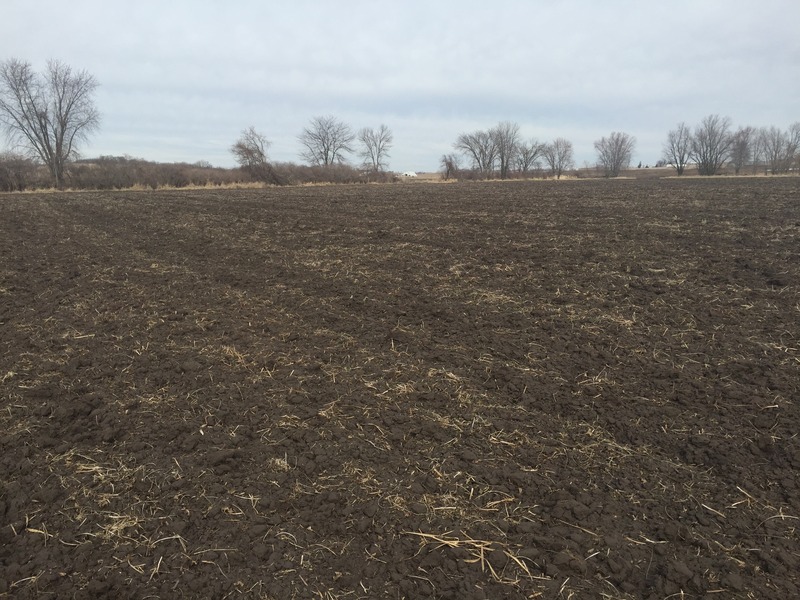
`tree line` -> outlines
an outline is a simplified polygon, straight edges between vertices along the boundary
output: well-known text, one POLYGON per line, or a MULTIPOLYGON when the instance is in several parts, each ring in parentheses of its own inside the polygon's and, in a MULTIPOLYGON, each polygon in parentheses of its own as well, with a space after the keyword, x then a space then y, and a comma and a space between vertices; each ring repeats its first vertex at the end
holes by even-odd
MULTIPOLYGON (((57 188, 65 187, 67 180, 75 187, 96 188, 169 185, 176 187, 251 181, 278 185, 322 181, 391 181, 388 165, 394 135, 387 125, 355 129, 333 116, 316 116, 297 136, 304 165, 272 162, 268 156, 269 140, 252 126, 244 130, 229 149, 239 168, 236 173, 199 163, 163 165, 129 157, 103 157, 87 163, 79 161, 78 149, 100 126, 100 116, 93 97, 99 84, 90 73, 50 60, 43 72, 37 73, 28 62, 12 59, 0 62, 0 127, 17 151, 0 154, 0 191, 17 190, 31 186, 42 187, 44 179, 57 188), (360 160, 351 164, 352 154, 360 160)), ((680 176, 692 165, 700 175, 715 175, 730 166, 737 175, 749 166, 753 171, 777 174, 800 169, 800 121, 786 129, 741 127, 734 131, 729 118, 710 114, 693 128, 682 122, 668 133, 658 166, 671 165, 680 176)), ((575 168, 573 142, 561 137, 548 142, 522 138, 518 123, 504 121, 489 129, 460 134, 452 144, 453 152, 441 156, 439 167, 444 178, 501 178, 548 175, 558 178, 575 168)), ((596 167, 605 177, 616 177, 630 166, 637 139, 628 133, 615 131, 595 141, 596 167)))
MULTIPOLYGON (((387 177, 388 160, 393 142, 393 134, 387 126, 382 124, 377 128, 365 127, 356 132, 347 124, 333 116, 318 116, 313 118, 298 136, 302 149, 299 156, 311 167, 311 172, 328 173, 330 177, 340 178, 342 173, 348 172, 348 155, 355 153, 361 160, 359 173, 361 178, 376 181, 385 181, 387 177)), ((270 143, 266 136, 256 130, 253 125, 244 130, 230 149, 237 164, 256 181, 280 185, 293 182, 290 173, 304 172, 304 168, 288 163, 276 167, 270 160, 267 153, 270 143)))
POLYGON ((733 131, 730 118, 713 114, 706 117, 693 130, 683 121, 668 133, 663 153, 663 163, 674 167, 678 175, 683 175, 688 164, 695 164, 699 175, 714 175, 720 172, 725 165, 729 164, 737 175, 746 167, 751 167, 754 174, 762 170, 767 174, 778 174, 800 169, 800 122, 793 123, 787 130, 781 130, 775 126, 758 128, 746 126, 733 131))
POLYGON ((520 133, 520 125, 507 121, 499 123, 493 128, 460 134, 452 145, 456 153, 442 155, 440 162, 440 167, 445 179, 453 177, 499 178, 504 179, 514 174, 524 176, 541 169, 542 160, 546 163, 554 176, 560 178, 563 173, 574 166, 574 153, 572 143, 564 138, 558 138, 550 143, 542 143, 535 139, 523 140, 520 133), (467 162, 468 167, 462 168, 462 159, 467 162))
MULTIPOLYGON (((773 126, 759 128, 748 126, 733 130, 730 118, 713 114, 706 117, 693 129, 683 121, 668 133, 657 166, 672 166, 678 175, 683 175, 691 164, 699 175, 715 175, 730 167, 737 176, 748 166, 753 173, 778 174, 800 170, 800 122, 793 123, 786 131, 773 126)), ((480 178, 507 178, 511 176, 524 176, 533 171, 544 171, 557 178, 567 171, 574 169, 573 146, 569 140, 558 138, 548 143, 521 139, 519 124, 502 122, 493 128, 459 135, 453 145, 455 153, 442 156, 440 166, 444 178, 470 176, 480 178), (462 161, 467 163, 466 173, 461 167, 462 161)), ((636 137, 624 132, 612 132, 593 143, 596 154, 596 168, 606 177, 616 177, 629 168, 636 144, 636 137)))

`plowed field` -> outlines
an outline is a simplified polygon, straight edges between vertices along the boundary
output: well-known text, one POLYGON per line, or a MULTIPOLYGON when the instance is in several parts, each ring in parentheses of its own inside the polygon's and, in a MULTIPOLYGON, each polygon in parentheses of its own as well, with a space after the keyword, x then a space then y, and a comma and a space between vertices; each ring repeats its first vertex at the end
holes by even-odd
POLYGON ((0 196, 0 597, 29 598, 499 599, 548 598, 800 598, 800 439, 800 178, 687 180, 434 184, 213 191, 30 194, 0 196))

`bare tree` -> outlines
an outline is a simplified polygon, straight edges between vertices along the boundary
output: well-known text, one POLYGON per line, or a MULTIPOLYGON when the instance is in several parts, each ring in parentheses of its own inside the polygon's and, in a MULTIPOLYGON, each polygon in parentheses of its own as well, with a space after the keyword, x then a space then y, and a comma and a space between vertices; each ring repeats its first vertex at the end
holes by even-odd
POLYGON ((305 149, 301 152, 300 156, 311 165, 328 166, 345 162, 344 153, 353 153, 352 143, 356 137, 349 126, 332 116, 319 116, 313 118, 309 126, 297 137, 305 149))
POLYGON ((441 157, 440 162, 442 177, 444 180, 448 180, 452 177, 456 177, 459 169, 459 163, 458 156, 453 154, 446 154, 441 157))
POLYGON ((668 133, 667 141, 663 150, 663 157, 666 163, 674 167, 679 176, 683 174, 691 154, 692 138, 690 128, 683 122, 678 124, 676 129, 672 130, 668 133))
POLYGON ((730 156, 731 138, 729 133, 730 125, 730 118, 717 115, 709 115, 702 120, 700 125, 696 129, 692 137, 691 152, 691 157, 697 165, 699 175, 716 175, 730 156))
POLYGON ((775 126, 768 127, 763 127, 760 131, 759 135, 766 172, 776 174, 780 169, 780 165, 783 155, 783 148, 784 142, 783 133, 775 126))
POLYGON ((493 140, 501 179, 507 179, 510 169, 516 157, 519 147, 519 125, 507 121, 499 123, 495 128, 488 131, 493 140))
POLYGON ((364 167, 374 172, 380 172, 385 170, 387 166, 386 160, 389 156, 389 151, 392 145, 393 137, 391 130, 387 126, 382 124, 377 130, 370 128, 364 128, 359 131, 358 138, 361 145, 359 154, 363 160, 364 167))
POLYGON ((796 169, 800 169, 800 122, 794 122, 789 128, 787 133, 789 142, 788 142, 790 157, 790 167, 794 167, 796 169))
POLYGON ((472 162, 473 168, 477 170, 482 177, 490 177, 494 171, 497 154, 496 140, 490 131, 478 131, 473 133, 463 134, 459 136, 454 144, 454 148, 467 156, 472 162))
POLYGON ((255 127, 251 126, 241 132, 241 137, 231 146, 230 150, 239 166, 248 173, 256 180, 270 183, 281 184, 280 180, 269 161, 267 155, 267 149, 270 144, 266 137, 256 131, 255 127))
POLYGON ((542 154, 553 175, 560 179, 561 175, 567 170, 573 168, 574 164, 573 153, 573 146, 571 142, 563 138, 558 138, 544 147, 542 154))
POLYGON ((626 133, 616 132, 612 132, 608 138, 604 137, 599 140, 595 141, 594 146, 598 154, 598 163, 603 167, 606 177, 617 177, 621 171, 630 165, 631 160, 636 141, 634 137, 626 133))
POLYGON ((741 127, 731 136, 730 159, 732 166, 733 164, 735 174, 738 175, 743 167, 753 159, 754 153, 754 143, 757 131, 752 127, 747 127, 741 127))
POLYGON ((544 145, 535 140, 528 142, 523 142, 518 145, 518 150, 516 156, 516 167, 519 172, 526 173, 536 166, 538 158, 542 155, 544 145))
POLYGON ((766 154, 765 150, 764 137, 766 129, 762 127, 755 130, 753 134, 752 143, 752 174, 756 175, 763 166, 766 175, 767 168, 766 165, 766 154))
POLYGON ((71 67, 55 60, 49 60, 44 74, 37 74, 29 63, 12 58, 0 64, 0 124, 11 141, 32 157, 42 160, 48 168, 55 186, 59 188, 63 186, 67 163, 77 157, 78 145, 88 139, 89 135, 98 129, 100 118, 93 97, 98 84, 92 75, 84 71, 73 71, 71 67))
POLYGON ((766 166, 771 173, 776 174, 786 172, 791 168, 800 147, 800 123, 795 123, 785 132, 773 126, 768 129, 764 127, 760 132, 759 137, 766 166))
POLYGON ((760 137, 765 164, 767 171, 773 174, 781 172, 785 154, 785 137, 783 132, 775 126, 761 128, 760 137))

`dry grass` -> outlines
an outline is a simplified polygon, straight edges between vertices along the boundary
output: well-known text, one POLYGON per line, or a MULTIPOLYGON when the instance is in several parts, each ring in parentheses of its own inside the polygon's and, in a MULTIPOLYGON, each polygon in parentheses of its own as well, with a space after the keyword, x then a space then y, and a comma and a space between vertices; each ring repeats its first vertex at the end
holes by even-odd
POLYGON ((522 577, 531 580, 536 579, 547 580, 551 578, 540 576, 536 576, 532 573, 527 564, 528 560, 512 552, 507 545, 496 541, 476 540, 466 536, 453 536, 448 533, 437 535, 427 533, 405 531, 403 535, 412 535, 421 538, 420 545, 435 544, 435 548, 457 548, 465 550, 469 558, 464 559, 467 564, 478 564, 483 572, 487 572, 497 582, 513 586, 518 585, 522 577), (506 562, 502 567, 492 565, 490 557, 497 562, 506 562), (506 560, 498 560, 499 556, 503 556, 506 560))

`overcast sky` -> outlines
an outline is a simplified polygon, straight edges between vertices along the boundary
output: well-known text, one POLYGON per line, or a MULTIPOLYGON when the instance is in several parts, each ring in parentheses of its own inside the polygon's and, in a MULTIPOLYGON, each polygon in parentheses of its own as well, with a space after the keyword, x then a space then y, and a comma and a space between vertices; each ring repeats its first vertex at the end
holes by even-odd
POLYGON ((612 0, 366 1, 149 0, 125 1, 1 0, 0 60, 19 57, 40 70, 51 57, 92 73, 100 84, 95 100, 102 115, 102 128, 82 150, 83 156, 126 155, 160 161, 207 161, 223 167, 234 164, 228 149, 244 128, 252 125, 270 140, 272 160, 300 162, 297 136, 313 116, 332 115, 357 128, 386 124, 395 134, 389 167, 394 170, 436 171, 441 154, 451 152, 456 136, 508 120, 519 123, 524 137, 547 141, 561 136, 573 141, 578 166, 596 161, 592 142, 613 131, 625 131, 638 139, 634 162, 655 163, 668 131, 682 120, 693 126, 711 112, 730 117, 735 125, 787 127, 800 119, 800 0, 673 0, 660 2, 612 0))

